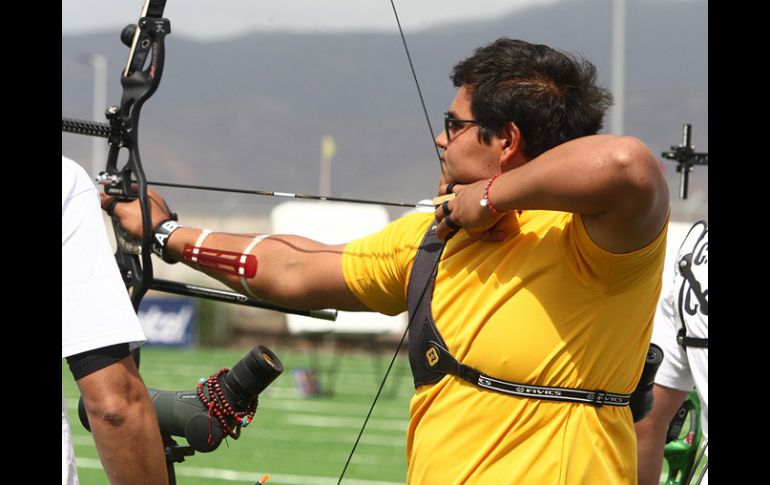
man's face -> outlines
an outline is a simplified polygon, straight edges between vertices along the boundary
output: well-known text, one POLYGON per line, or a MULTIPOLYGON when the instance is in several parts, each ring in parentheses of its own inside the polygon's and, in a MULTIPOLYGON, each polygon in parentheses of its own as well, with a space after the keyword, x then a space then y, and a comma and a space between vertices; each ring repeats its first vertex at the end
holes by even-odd
POLYGON ((465 86, 460 86, 448 112, 450 119, 448 123, 449 140, 446 133, 443 129, 435 141, 436 145, 444 151, 441 157, 442 179, 446 182, 456 182, 466 184, 489 178, 500 171, 501 140, 495 136, 489 145, 478 139, 479 124, 459 121, 455 122, 450 120, 474 120, 471 108, 471 91, 465 86))

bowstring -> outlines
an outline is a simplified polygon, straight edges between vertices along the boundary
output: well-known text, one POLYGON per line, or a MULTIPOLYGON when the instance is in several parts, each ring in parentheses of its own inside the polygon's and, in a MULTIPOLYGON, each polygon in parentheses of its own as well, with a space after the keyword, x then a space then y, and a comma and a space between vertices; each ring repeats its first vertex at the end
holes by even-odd
MULTIPOLYGON (((382 380, 353 446, 338 480, 337 485, 340 485, 352 458, 355 452, 369 420, 391 370, 405 339, 413 320, 417 313, 416 311, 409 320, 393 356, 382 380)), ((428 127, 432 145, 434 146, 438 160, 441 161, 441 156, 438 147, 434 142, 435 138, 434 134, 424 99, 416 73, 405 37, 395 5, 394 0, 390 0, 393 12, 398 26, 399 32, 418 93, 419 98, 428 127)), ((418 302, 418 306, 424 297, 428 288, 427 284, 423 289, 418 302)), ((441 258, 438 258, 431 272, 436 271, 441 258)))

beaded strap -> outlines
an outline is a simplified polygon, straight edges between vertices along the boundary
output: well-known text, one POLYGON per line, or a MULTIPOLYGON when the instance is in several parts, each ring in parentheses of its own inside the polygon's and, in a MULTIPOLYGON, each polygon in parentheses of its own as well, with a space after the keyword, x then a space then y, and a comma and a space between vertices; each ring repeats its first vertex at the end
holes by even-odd
MULTIPOLYGON (((257 403, 257 398, 247 407, 245 411, 236 411, 227 400, 221 388, 220 381, 230 370, 225 368, 220 370, 208 378, 203 378, 199 379, 196 390, 200 400, 209 411, 209 419, 215 415, 222 428, 228 435, 234 439, 238 439, 242 428, 246 427, 253 419, 256 411, 257 403), (233 427, 228 423, 228 418, 236 423, 233 427)), ((208 440, 209 444, 213 444, 213 439, 209 431, 208 440)))

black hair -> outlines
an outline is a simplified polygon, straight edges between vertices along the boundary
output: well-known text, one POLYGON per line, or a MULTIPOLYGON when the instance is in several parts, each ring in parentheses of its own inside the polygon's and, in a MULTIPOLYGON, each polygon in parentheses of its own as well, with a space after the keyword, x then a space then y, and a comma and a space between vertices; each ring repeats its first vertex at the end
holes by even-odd
POLYGON ((474 117, 480 121, 479 138, 488 144, 493 136, 501 133, 505 123, 513 121, 518 125, 524 139, 524 155, 531 159, 560 144, 572 139, 597 133, 602 127, 604 113, 612 104, 612 96, 608 90, 596 84, 596 67, 589 61, 554 49, 545 45, 533 44, 520 40, 500 38, 490 44, 476 49, 472 55, 454 66, 451 77, 456 88, 465 85, 472 91, 471 107, 474 117))

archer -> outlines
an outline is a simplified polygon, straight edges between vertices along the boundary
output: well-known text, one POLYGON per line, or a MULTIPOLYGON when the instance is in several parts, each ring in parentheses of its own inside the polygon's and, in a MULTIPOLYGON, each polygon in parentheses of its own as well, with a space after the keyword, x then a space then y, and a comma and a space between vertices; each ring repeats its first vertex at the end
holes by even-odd
MULTIPOLYGON (((612 96, 596 84, 596 69, 590 62, 545 46, 503 38, 479 49, 454 67, 452 79, 458 91, 446 114, 444 128, 434 142, 441 151, 440 194, 454 194, 440 203, 433 214, 415 214, 399 219, 376 234, 342 245, 327 245, 293 235, 232 235, 185 226, 173 221, 160 194, 150 189, 153 251, 167 262, 181 261, 244 293, 283 305, 398 314, 409 307, 409 354, 416 387, 407 437, 409 483, 634 483, 636 478, 635 436, 629 402, 645 361, 661 279, 669 208, 668 188, 653 154, 638 138, 597 134, 612 96)), ((133 237, 141 237, 144 228, 138 201, 118 202, 104 193, 101 204, 133 237)))

